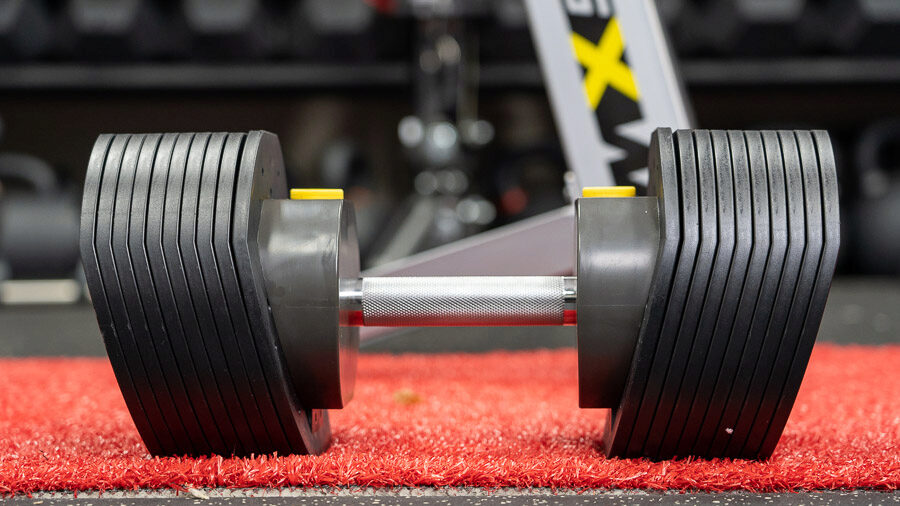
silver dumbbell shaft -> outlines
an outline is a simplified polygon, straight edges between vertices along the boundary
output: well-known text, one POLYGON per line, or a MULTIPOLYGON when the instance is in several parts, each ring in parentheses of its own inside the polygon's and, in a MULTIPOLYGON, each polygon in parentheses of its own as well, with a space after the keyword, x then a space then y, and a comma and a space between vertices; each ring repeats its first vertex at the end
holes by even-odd
POLYGON ((460 276, 456 277, 384 277, 364 278, 347 282, 340 292, 341 308, 348 312, 350 326, 414 327, 429 326, 509 326, 574 325, 576 321, 575 305, 577 290, 575 277, 545 276, 460 276))

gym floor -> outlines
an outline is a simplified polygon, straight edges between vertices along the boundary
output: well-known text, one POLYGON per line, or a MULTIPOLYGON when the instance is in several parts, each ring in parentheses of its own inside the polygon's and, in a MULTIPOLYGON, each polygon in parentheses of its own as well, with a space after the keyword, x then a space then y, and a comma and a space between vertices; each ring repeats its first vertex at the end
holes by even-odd
MULTIPOLYGON (((195 504, 357 504, 377 502, 381 504, 545 504, 550 501, 568 504, 768 504, 791 503, 816 504, 871 504, 900 503, 900 492, 856 491, 812 491, 796 493, 668 493, 651 491, 515 489, 440 488, 390 489, 317 488, 313 489, 208 489, 181 491, 121 491, 78 494, 47 492, 7 499, 11 504, 173 504, 191 501, 195 504)), ((4 329, 0 342, 0 356, 105 356, 93 312, 88 305, 75 306, 13 306, 0 309, 0 328, 4 329)), ((900 281, 878 278, 837 278, 834 283, 819 334, 819 342, 877 345, 900 342, 900 281)), ((477 352, 495 349, 559 348, 573 346, 575 337, 573 328, 472 329, 410 329, 388 339, 372 343, 365 350, 372 352, 416 352, 423 353, 457 351, 477 352)))
POLYGON ((70 494, 35 494, 31 497, 17 497, 6 501, 13 505, 40 504, 44 505, 91 504, 102 506, 140 506, 152 504, 176 505, 189 503, 206 505, 225 504, 281 505, 298 504, 321 506, 340 504, 418 505, 453 506, 468 504, 483 506, 506 505, 524 506, 553 504, 574 505, 596 504, 609 505, 652 505, 736 504, 763 505, 783 504, 824 505, 872 505, 900 503, 900 494, 872 491, 838 491, 758 494, 743 492, 715 493, 689 493, 633 491, 595 491, 579 492, 544 489, 530 490, 494 490, 472 489, 433 490, 409 489, 384 491, 331 489, 297 490, 255 490, 216 490, 177 495, 173 492, 126 492, 104 493, 102 497, 96 494, 79 494, 77 499, 70 494))

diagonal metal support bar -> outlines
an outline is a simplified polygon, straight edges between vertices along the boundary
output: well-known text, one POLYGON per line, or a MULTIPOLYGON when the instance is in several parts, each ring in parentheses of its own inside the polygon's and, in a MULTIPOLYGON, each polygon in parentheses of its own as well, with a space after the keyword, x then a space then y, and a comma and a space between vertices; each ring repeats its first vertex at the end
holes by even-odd
MULTIPOLYGON (((653 0, 524 0, 530 27, 568 167, 576 176, 570 191, 574 199, 584 186, 646 185, 648 146, 652 131, 658 127, 689 128, 692 121, 666 38, 653 0), (597 46, 605 33, 612 47, 624 46, 621 58, 609 61, 621 73, 624 66, 630 70, 634 87, 620 86, 625 93, 610 85, 595 103, 590 102, 584 80, 589 70, 579 60, 572 42, 577 36, 597 46)), ((575 226, 573 208, 566 207, 367 270, 362 276, 567 275, 574 271, 575 226)), ((365 341, 386 335, 391 329, 369 327, 361 329, 361 339, 365 341)))

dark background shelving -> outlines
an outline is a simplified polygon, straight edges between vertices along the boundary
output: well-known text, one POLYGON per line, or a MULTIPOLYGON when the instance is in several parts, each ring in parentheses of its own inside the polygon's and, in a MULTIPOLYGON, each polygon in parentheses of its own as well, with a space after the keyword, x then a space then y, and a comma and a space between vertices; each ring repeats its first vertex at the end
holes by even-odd
MULTIPOLYGON (((417 167, 396 139, 400 119, 415 112, 416 43, 423 17, 407 3, 370 0, 181 0, 170 2, 147 0, 20 0, 0 3, 0 152, 28 153, 49 163, 69 191, 77 193, 93 138, 101 132, 269 129, 281 137, 292 184, 314 186, 323 182, 323 159, 349 145, 370 190, 392 208, 412 193, 417 167)), ((900 181, 896 173, 900 156, 900 2, 878 0, 656 0, 699 128, 825 128, 831 133, 839 163, 845 226, 840 272, 852 274, 899 274, 900 268, 871 258, 873 251, 888 259, 900 254, 900 217, 900 181), (875 234, 859 224, 874 223, 875 234)), ((455 12, 445 19, 477 47, 479 113, 496 128, 496 139, 478 153, 473 181, 484 186, 496 185, 498 167, 516 166, 523 153, 541 152, 539 184, 551 185, 548 195, 561 192, 564 166, 521 0, 454 0, 455 12)), ((545 196, 533 200, 544 204, 519 215, 501 215, 490 227, 531 215, 560 199, 545 196)), ((482 188, 484 195, 499 205, 500 189, 482 188)))

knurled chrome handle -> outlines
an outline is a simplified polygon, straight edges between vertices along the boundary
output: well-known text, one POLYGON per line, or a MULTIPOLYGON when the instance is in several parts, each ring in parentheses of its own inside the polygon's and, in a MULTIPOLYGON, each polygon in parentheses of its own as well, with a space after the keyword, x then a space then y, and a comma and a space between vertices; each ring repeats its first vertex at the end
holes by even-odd
POLYGON ((460 276, 456 277, 379 277, 356 280, 341 291, 342 307, 351 313, 350 324, 364 326, 511 326, 570 325, 575 323, 576 282, 574 277, 544 276, 460 276))

